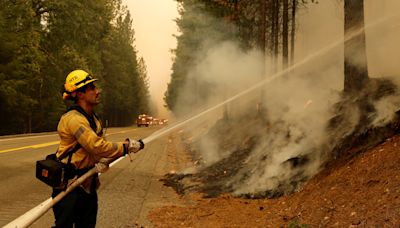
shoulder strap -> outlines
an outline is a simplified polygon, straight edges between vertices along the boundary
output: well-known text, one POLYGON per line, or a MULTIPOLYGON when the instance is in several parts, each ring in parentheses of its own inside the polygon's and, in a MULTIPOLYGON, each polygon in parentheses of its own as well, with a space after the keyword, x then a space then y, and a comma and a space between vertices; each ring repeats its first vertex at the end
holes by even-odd
MULTIPOLYGON (((68 108, 67 112, 72 111, 70 110, 75 110, 79 112, 83 115, 85 116, 89 123, 91 128, 93 129, 96 134, 97 130, 97 126, 93 117, 89 116, 79 105, 72 105, 72 106, 68 108)), ((97 117, 95 113, 93 113, 96 117, 97 119, 97 117)))
POLYGON ((81 146, 78 142, 69 152, 57 158, 60 160, 60 161, 66 157, 69 156, 68 163, 68 165, 71 161, 72 154, 76 152, 81 146))
MULTIPOLYGON (((73 105, 67 109, 66 113, 70 111, 75 110, 81 113, 81 114, 85 116, 94 132, 96 133, 97 129, 97 126, 93 117, 91 117, 78 105, 73 105)), ((70 164, 72 156, 72 154, 76 152, 81 146, 78 142, 70 151, 62 156, 61 156, 57 159, 61 160, 68 156, 69 156, 68 160, 68 164, 70 164)), ((96 114, 94 113, 93 113, 96 118, 98 118, 96 114)))

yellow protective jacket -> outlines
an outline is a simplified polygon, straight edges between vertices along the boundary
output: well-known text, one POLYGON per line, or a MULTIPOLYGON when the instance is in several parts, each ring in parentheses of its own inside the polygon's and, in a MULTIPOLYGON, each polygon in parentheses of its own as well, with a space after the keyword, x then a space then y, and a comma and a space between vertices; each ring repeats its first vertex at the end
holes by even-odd
MULTIPOLYGON (((102 136, 102 127, 100 121, 93 115, 97 128, 97 133, 92 129, 89 122, 85 116, 76 110, 72 110, 65 113, 60 120, 57 128, 60 139, 60 144, 57 153, 57 157, 64 156, 75 147, 78 142, 81 146, 72 156, 71 163, 75 169, 90 169, 102 158, 118 158, 124 154, 124 150, 123 143, 117 143, 106 141, 102 136)), ((83 182, 82 186, 87 192, 91 192, 91 185, 94 177, 92 177, 83 182)), ((65 163, 69 160, 67 155, 62 161, 65 163)), ((96 180, 96 188, 98 188, 99 184, 98 180, 96 180)))

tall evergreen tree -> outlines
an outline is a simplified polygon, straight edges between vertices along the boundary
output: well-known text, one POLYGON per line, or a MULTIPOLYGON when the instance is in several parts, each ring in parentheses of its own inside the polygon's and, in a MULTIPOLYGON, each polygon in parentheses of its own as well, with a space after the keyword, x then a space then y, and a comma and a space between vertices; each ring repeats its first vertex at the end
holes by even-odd
POLYGON ((143 57, 138 58, 138 64, 137 68, 139 76, 139 82, 140 88, 139 97, 140 95, 139 104, 139 108, 142 114, 143 113, 150 113, 150 105, 149 107, 150 101, 150 97, 149 88, 150 84, 149 83, 149 79, 147 71, 147 67, 145 61, 143 57))
POLYGON ((132 124, 136 116, 147 109, 144 105, 146 98, 147 89, 138 72, 137 55, 135 48, 133 47, 134 37, 134 31, 132 28, 132 20, 129 11, 126 11, 126 8, 120 6, 116 12, 117 17, 109 34, 102 44, 102 60, 104 67, 104 77, 105 85, 104 92, 106 95, 104 111, 105 118, 108 119, 111 126, 119 126, 132 124))
POLYGON ((344 0, 344 14, 345 18, 344 27, 346 39, 344 46, 344 54, 345 58, 344 65, 344 91, 347 93, 353 93, 358 91, 365 85, 369 78, 368 73, 366 51, 366 44, 364 26, 364 0, 344 0), (358 34, 352 34, 357 31, 358 34), (353 38, 348 39, 349 36, 353 38))
MULTIPOLYGON (((125 97, 120 99, 118 110, 121 116, 116 119, 119 125, 132 123, 135 113, 140 113, 139 109, 146 109, 147 101, 140 98, 149 91, 143 79, 138 75, 136 53, 133 46, 133 33, 130 15, 126 14, 120 21, 118 11, 121 7, 121 0, 60 0, 56 1, 44 0, 18 0, 14 1, 0 0, 0 66, 0 134, 8 134, 43 131, 55 131, 60 115, 65 111, 65 105, 62 101, 61 95, 65 78, 68 73, 77 68, 86 70, 98 78, 103 79, 99 83, 107 88, 109 83, 114 86, 112 92, 102 94, 103 99, 111 101, 108 97, 115 97, 122 96, 121 91, 125 97), (111 74, 110 69, 118 69, 115 74, 111 74), (111 35, 112 31, 117 34, 111 35)), ((103 115, 103 107, 99 106, 97 111, 103 115)))
POLYGON ((227 11, 225 7, 217 2, 209 1, 181 0, 179 12, 182 18, 177 19, 177 24, 181 33, 177 38, 177 47, 174 51, 175 56, 175 60, 172 67, 172 71, 171 79, 164 97, 166 105, 170 110, 177 111, 179 107, 177 107, 178 99, 182 107, 187 107, 191 109, 201 106, 202 101, 206 99, 213 91, 211 86, 194 78, 190 78, 190 83, 187 89, 192 92, 190 96, 182 96, 182 88, 188 83, 189 71, 196 63, 200 59, 205 55, 209 47, 218 43, 224 40, 233 40, 235 31, 226 21, 227 11))
POLYGON ((0 19, 0 110, 1 108, 0 125, 1 125, 0 134, 10 133, 31 132, 34 127, 37 120, 34 117, 36 112, 31 112, 38 106, 40 97, 38 93, 44 80, 41 74, 41 66, 43 62, 43 54, 40 50, 40 22, 36 17, 31 1, 9 1, 1 0, 0 19))

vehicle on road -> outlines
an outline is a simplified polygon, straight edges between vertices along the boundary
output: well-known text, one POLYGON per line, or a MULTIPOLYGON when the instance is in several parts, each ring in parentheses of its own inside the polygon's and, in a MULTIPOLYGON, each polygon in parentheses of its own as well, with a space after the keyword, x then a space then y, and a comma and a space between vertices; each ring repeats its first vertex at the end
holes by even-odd
POLYGON ((160 119, 159 121, 159 125, 166 125, 168 123, 168 119, 160 119))
POLYGON ((146 114, 142 114, 138 116, 136 121, 137 127, 145 126, 147 127, 151 125, 152 123, 153 117, 150 116, 146 114))

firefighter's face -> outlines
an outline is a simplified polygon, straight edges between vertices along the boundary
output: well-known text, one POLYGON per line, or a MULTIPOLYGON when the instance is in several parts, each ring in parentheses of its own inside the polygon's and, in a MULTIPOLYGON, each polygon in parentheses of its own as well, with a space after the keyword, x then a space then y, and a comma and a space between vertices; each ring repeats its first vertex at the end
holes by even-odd
POLYGON ((84 98, 86 102, 92 105, 96 105, 100 103, 100 96, 101 90, 93 83, 89 83, 91 84, 87 85, 86 91, 84 94, 84 98))

